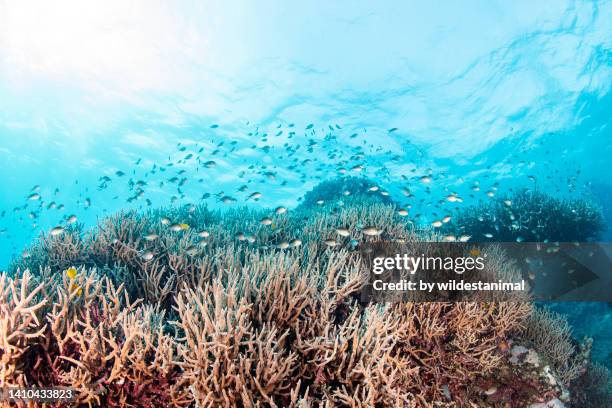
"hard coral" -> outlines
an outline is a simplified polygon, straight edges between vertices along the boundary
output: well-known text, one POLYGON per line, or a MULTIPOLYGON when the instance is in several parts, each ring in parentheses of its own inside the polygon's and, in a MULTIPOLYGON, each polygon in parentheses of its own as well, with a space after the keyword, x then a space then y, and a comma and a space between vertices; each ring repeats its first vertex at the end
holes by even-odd
POLYGON ((362 201, 389 204, 394 204, 393 199, 380 187, 372 181, 366 178, 348 176, 322 182, 310 191, 305 194, 298 209, 315 207, 321 203, 332 203, 336 204, 340 201, 362 201))
POLYGON ((564 199, 555 197, 537 190, 522 190, 505 197, 496 199, 463 209, 457 213, 446 227, 451 233, 471 235, 475 241, 513 242, 517 241, 534 242, 585 242, 597 239, 605 229, 602 212, 599 208, 589 201, 582 199, 564 199))
MULTIPOLYGON (((530 377, 530 371, 515 368, 510 361, 512 342, 523 341, 532 308, 523 298, 473 302, 369 302, 361 296, 370 272, 359 246, 376 244, 392 252, 430 240, 399 219, 392 204, 357 200, 330 212, 331 202, 274 215, 271 226, 260 221, 271 212, 240 209, 223 212, 196 206, 119 214, 105 220, 91 232, 72 231, 69 237, 46 237, 33 245, 30 258, 16 261, 10 272, 0 275, 0 308, 2 312, 1 385, 71 386, 78 390, 77 403, 93 406, 170 407, 238 407, 259 406, 282 407, 364 407, 503 406, 509 401, 520 406, 543 401, 541 397, 558 397, 557 390, 530 377), (380 236, 365 236, 363 225, 375 225, 383 231, 380 236), (351 231, 351 237, 337 236, 339 225, 351 231), (502 387, 490 382, 497 377, 510 380, 502 387), (189 226, 170 229, 169 222, 189 226), (337 245, 331 248, 324 242, 332 238, 337 245), (65 273, 70 266, 77 266, 77 273, 65 273), (529 384, 530 393, 520 392, 529 384)), ((505 277, 514 274, 502 251, 491 252, 489 266, 505 277)))

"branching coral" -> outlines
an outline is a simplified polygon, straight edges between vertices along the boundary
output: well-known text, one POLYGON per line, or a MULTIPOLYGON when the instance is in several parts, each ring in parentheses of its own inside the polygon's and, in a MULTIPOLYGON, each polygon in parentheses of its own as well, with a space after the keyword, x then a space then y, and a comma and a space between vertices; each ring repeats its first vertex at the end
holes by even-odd
MULTIPOLYGON (((331 202, 286 212, 241 209, 222 212, 196 206, 118 214, 101 222, 97 229, 87 233, 72 230, 67 236, 45 237, 30 249, 31 257, 19 260, 0 278, 2 317, 2 382, 8 385, 69 386, 77 389, 77 402, 89 406, 176 407, 383 407, 502 406, 505 395, 522 404, 543 400, 534 395, 541 390, 547 398, 557 390, 524 378, 522 368, 510 367, 509 343, 530 339, 546 348, 547 341, 566 342, 566 337, 538 339, 532 335, 529 299, 514 296, 471 302, 374 302, 362 294, 369 281, 368 249, 389 253, 431 248, 435 236, 423 235, 397 216, 394 206, 364 198, 334 209, 331 202), (508 385, 490 398, 486 397, 492 376, 508 379, 508 385), (365 226, 378 227, 380 234, 364 234, 365 226), (528 384, 530 393, 518 392, 528 384)), ((491 250, 485 273, 510 279, 518 274, 501 251, 491 250)), ((565 366, 554 365, 561 372, 565 366)))
POLYGON ((604 230, 605 226, 601 209, 585 199, 561 199, 539 191, 521 190, 506 197, 493 199, 488 202, 460 210, 444 228, 450 232, 459 234, 469 234, 477 241, 512 242, 516 241, 535 242, 585 242, 597 239, 604 230))
POLYGON ((347 176, 321 182, 310 191, 305 194, 298 209, 315 207, 320 205, 329 203, 336 204, 340 201, 352 202, 358 200, 362 202, 367 201, 388 204, 393 204, 393 199, 380 187, 372 181, 366 178, 352 177, 347 176))
POLYGON ((562 317, 555 313, 542 308, 536 308, 526 321, 525 328, 521 337, 528 342, 540 353, 547 358, 562 382, 565 386, 569 386, 571 382, 584 373, 589 362, 589 342, 579 348, 572 342, 571 330, 566 320, 562 317))
POLYGON ((22 275, 19 271, 18 276, 11 278, 4 274, 0 275, 0 387, 11 386, 24 386, 27 382, 26 375, 23 371, 23 364, 22 360, 31 345, 42 336, 46 329, 41 311, 48 300, 39 296, 44 285, 37 285, 29 272, 25 271, 22 275))
POLYGON ((608 369, 603 366, 596 364, 590 364, 586 369, 583 375, 577 378, 571 386, 572 396, 571 407, 582 408, 595 408, 612 406, 612 376, 608 369))
POLYGON ((98 278, 94 270, 82 269, 75 279, 64 278, 42 283, 29 292, 30 275, 26 272, 19 280, 9 278, 3 273, 0 281, 10 289, 11 296, 2 298, 3 317, 2 322, 12 334, 4 337, 2 375, 2 385, 39 386, 64 386, 74 388, 77 393, 76 401, 87 405, 110 406, 187 406, 190 400, 185 390, 180 390, 179 369, 176 363, 176 343, 174 337, 163 332, 164 317, 150 306, 137 306, 138 302, 130 303, 123 288, 114 286, 108 278, 98 278), (47 298, 33 305, 31 300, 44 291, 47 298), (43 319, 35 315, 45 311, 43 319), (17 293, 17 282, 21 288, 17 293))

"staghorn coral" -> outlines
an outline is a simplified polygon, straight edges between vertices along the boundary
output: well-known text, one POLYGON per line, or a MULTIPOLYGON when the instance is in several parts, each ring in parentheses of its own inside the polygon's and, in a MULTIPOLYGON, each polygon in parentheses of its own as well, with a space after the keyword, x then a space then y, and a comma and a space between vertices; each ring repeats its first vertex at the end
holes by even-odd
MULTIPOLYGON (((29 258, 16 261, 9 272, 0 276, 3 333, 2 365, 3 385, 72 386, 78 391, 77 401, 84 406, 181 407, 320 407, 361 407, 502 406, 509 402, 521 406, 560 396, 561 390, 544 382, 531 366, 513 364, 510 344, 526 342, 532 308, 525 298, 501 298, 495 301, 457 302, 372 302, 361 293, 368 282, 367 248, 378 247, 385 254, 426 247, 437 237, 421 233, 398 217, 392 205, 363 199, 333 210, 333 202, 274 215, 272 226, 260 223, 271 211, 240 209, 223 212, 195 206, 119 214, 101 221, 97 229, 87 232, 75 229, 68 236, 44 237, 32 246, 29 258), (374 225, 384 230, 380 236, 370 237, 363 234, 363 225, 374 225), (174 232, 162 220, 190 226, 174 232), (337 236, 339 225, 351 230, 351 237, 337 236), (73 265, 79 268, 75 277, 68 276, 64 270, 73 265), (323 241, 333 237, 339 244, 331 250, 323 241), (302 245, 284 245, 298 238, 302 245), (149 260, 142 255, 148 251, 154 255, 149 260)), ((516 272, 500 250, 491 252, 488 273, 513 277, 516 272)))
POLYGON ((338 204, 338 202, 349 202, 361 201, 362 204, 365 201, 376 203, 393 204, 394 200, 383 189, 379 188, 377 184, 367 178, 361 177, 346 176, 322 182, 305 194, 298 209, 302 209, 316 207, 322 202, 323 204, 328 203, 338 204))
POLYGON ((591 408, 612 406, 612 376, 607 368, 601 365, 591 363, 586 368, 584 374, 576 379, 572 385, 571 390, 573 397, 570 406, 578 408, 591 408))
POLYGON ((533 191, 525 189, 514 193, 507 197, 499 198, 460 210, 444 228, 448 232, 458 234, 469 234, 478 242, 492 241, 499 242, 512 242, 516 241, 535 242, 586 242, 598 239, 605 228, 601 209, 585 199, 565 199, 557 198, 537 190, 533 191), (488 238, 485 234, 492 234, 492 238, 488 238))
MULTIPOLYGON (((123 287, 115 287, 109 279, 97 277, 96 271, 82 268, 76 279, 50 279, 33 287, 28 271, 19 278, 9 278, 4 273, 0 279, 13 289, 17 283, 22 287, 20 301, 10 303, 3 299, 2 307, 13 315, 43 313, 44 318, 28 318, 28 334, 19 328, 11 337, 19 339, 10 348, 3 345, 3 371, 2 386, 12 385, 29 386, 64 386, 74 388, 77 394, 76 402, 92 406, 188 406, 190 399, 185 390, 180 390, 179 368, 175 361, 177 345, 174 338, 163 331, 164 317, 150 306, 138 306, 138 302, 130 303, 123 287), (41 293, 46 293, 44 300, 24 310, 24 306, 41 293), (28 284, 34 288, 28 292, 28 284)), ((3 316, 3 323, 12 320, 3 316)))
POLYGON ((18 273, 17 277, 11 278, 4 274, 0 275, 0 386, 23 386, 27 384, 27 379, 23 369, 23 358, 31 344, 35 343, 38 338, 42 337, 46 329, 41 312, 48 300, 40 297, 44 285, 37 285, 29 272, 25 270, 24 274, 18 273))
POLYGON ((568 323, 561 315, 543 308, 535 308, 525 323, 525 328, 521 337, 529 343, 548 360, 565 386, 569 386, 571 382, 584 373, 589 362, 590 341, 588 340, 577 348, 572 339, 571 330, 568 323))

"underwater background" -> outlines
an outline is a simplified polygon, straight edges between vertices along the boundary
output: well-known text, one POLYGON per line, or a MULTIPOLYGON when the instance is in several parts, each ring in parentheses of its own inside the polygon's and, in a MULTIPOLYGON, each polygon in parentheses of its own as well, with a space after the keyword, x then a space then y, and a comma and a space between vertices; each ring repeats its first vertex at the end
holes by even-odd
MULTIPOLYGON (((45 3, 22 1, 0 3, 0 269, 29 254, 23 252, 40 233, 77 222, 93 228, 99 219, 122 210, 205 204, 209 207, 296 208, 310 189, 327 180, 351 176, 366 177, 406 208, 414 225, 429 226, 443 215, 525 189, 536 190, 561 200, 581 198, 601 210, 605 226, 595 239, 608 243, 612 237, 612 1, 404 3, 373 2, 106 2, 95 7, 78 1, 45 3)), ((576 337, 594 336, 593 358, 612 369, 612 310, 607 303, 573 303, 554 306, 567 316, 576 337)))

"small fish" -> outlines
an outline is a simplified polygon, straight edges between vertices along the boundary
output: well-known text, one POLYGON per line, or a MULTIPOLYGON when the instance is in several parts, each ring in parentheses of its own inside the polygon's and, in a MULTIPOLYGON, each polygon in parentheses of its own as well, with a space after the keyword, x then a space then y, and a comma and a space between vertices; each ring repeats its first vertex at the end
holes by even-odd
POLYGON ((324 200, 319 200, 315 203, 318 205, 322 205, 324 204, 324 200))
POLYGON ((324 244, 330 247, 334 247, 339 243, 333 239, 328 239, 324 241, 324 244))
POLYGON ((32 201, 36 201, 41 199, 41 197, 40 195, 36 193, 32 193, 28 198, 28 200, 32 201))
POLYGON ((511 206, 512 205, 512 201, 510 200, 504 200, 504 204, 508 206, 511 206))
POLYGON ((371 187, 367 190, 374 192, 375 192, 379 190, 379 187, 377 186, 373 186, 371 187))
POLYGON ((234 197, 227 196, 223 196, 221 199, 221 200, 224 204, 228 204, 236 202, 236 199, 232 198, 234 197))
POLYGON ((69 216, 67 220, 67 224, 72 224, 76 222, 77 220, 77 219, 76 215, 72 215, 70 216, 69 216))
POLYGON ((171 223, 170 219, 169 219, 165 217, 164 217, 162 218, 161 219, 161 224, 164 225, 169 225, 171 223))
POLYGON ((63 234, 65 231, 64 227, 58 226, 54 228, 50 231, 51 236, 57 236, 63 234))
POLYGON ((442 226, 443 225, 442 221, 438 220, 436 220, 431 223, 431 224, 433 227, 438 228, 442 226))
POLYGON ((81 296, 83 292, 83 289, 77 284, 73 282, 74 283, 71 283, 69 290, 70 293, 73 293, 77 295, 77 296, 81 296))
POLYGON ((214 161, 208 161, 203 164, 203 166, 207 168, 212 168, 216 167, 217 163, 214 161))
POLYGON ((348 237, 350 234, 350 230, 344 227, 339 227, 341 228, 337 228, 336 231, 337 234, 344 237, 348 237))
POLYGON ((466 242, 472 237, 469 235, 462 235, 459 237, 459 241, 462 242, 466 242))
POLYGON ((181 230, 186 231, 190 229, 190 226, 189 225, 185 223, 181 223, 180 225, 179 223, 181 230))
POLYGON ((209 237, 210 233, 208 231, 204 230, 198 233, 198 236, 201 238, 205 238, 209 237))
POLYGON ((352 166, 351 171, 357 172, 360 172, 365 168, 361 165, 357 165, 353 167, 352 166))
POLYGON ((235 238, 240 241, 242 241, 246 240, 246 238, 245 234, 240 232, 235 235, 235 238))
POLYGON ((278 243, 278 248, 283 250, 289 248, 290 244, 289 242, 285 241, 284 241, 279 244, 278 243))
POLYGON ((174 232, 177 232, 183 230, 182 225, 177 223, 170 225, 169 229, 174 232))
POLYGON ((523 242, 524 240, 524 238, 520 236, 519 235, 516 239, 516 242, 519 243, 523 242))
POLYGON ((446 199, 447 201, 452 202, 457 202, 461 200, 456 194, 451 194, 446 197, 446 199))
POLYGON ((149 241, 153 241, 158 239, 159 237, 158 235, 154 233, 150 233, 150 234, 144 236, 145 240, 149 241))
POLYGON ((403 217, 409 216, 408 215, 408 211, 405 209, 401 209, 399 210, 398 211, 398 215, 402 216, 403 217))
POLYGON ((489 233, 484 233, 483 235, 487 238, 492 238, 493 236, 493 234, 489 233))
POLYGON ((447 216, 449 215, 445 216, 442 220, 443 223, 447 223, 451 220, 451 216, 447 216))
POLYGON ((145 261, 151 261, 154 257, 154 253, 151 251, 145 251, 145 252, 141 254, 141 258, 145 261))
POLYGON ((265 217, 261 219, 260 223, 263 225, 270 225, 274 222, 273 221, 272 219, 268 217, 265 217))
POLYGON ((443 241, 448 242, 452 242, 456 241, 456 237, 453 235, 447 235, 443 237, 443 241))
POLYGON ((290 242, 291 247, 297 247, 301 245, 302 243, 303 242, 299 239, 295 239, 290 242))
POLYGON ((383 230, 373 226, 367 226, 362 229, 363 234, 369 236, 377 236, 381 234, 382 234, 383 230))
POLYGON ((78 272, 76 268, 74 267, 69 267, 65 272, 66 276, 70 279, 72 280, 76 278, 78 272))
POLYGON ((428 184, 432 181, 431 177, 427 176, 422 176, 420 179, 421 182, 425 184, 428 184))
POLYGON ((469 251, 470 255, 476 257, 480 255, 481 253, 479 249, 475 248, 474 248, 469 251))
POLYGON ((275 209, 275 214, 279 215, 283 214, 287 212, 287 208, 282 206, 280 206, 275 209))
POLYGON ((191 246, 189 246, 185 251, 189 256, 193 256, 192 257, 197 255, 199 251, 197 247, 198 246, 193 245, 191 246))
POLYGON ((255 201, 259 200, 262 196, 262 193, 258 192, 255 192, 251 194, 247 197, 247 200, 251 199, 255 201))
POLYGON ((490 190, 486 192, 486 195, 491 198, 494 197, 494 192, 490 190))

